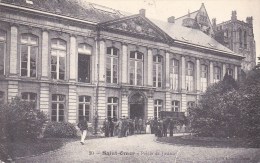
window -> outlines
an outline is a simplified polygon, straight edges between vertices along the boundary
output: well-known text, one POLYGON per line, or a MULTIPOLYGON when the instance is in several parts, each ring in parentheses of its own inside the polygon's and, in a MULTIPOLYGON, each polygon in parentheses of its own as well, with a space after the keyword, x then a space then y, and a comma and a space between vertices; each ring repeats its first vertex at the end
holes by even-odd
POLYGON ((243 30, 239 29, 239 47, 242 48, 242 31, 243 30))
POLYGON ((78 81, 81 82, 90 83, 91 65, 90 67, 91 61, 92 48, 89 46, 85 44, 79 44, 78 47, 78 81))
POLYGON ((202 92, 206 91, 208 82, 207 80, 208 78, 208 66, 204 65, 201 65, 201 91, 204 91, 202 92))
POLYGON ((131 53, 130 51, 130 58, 129 69, 129 73, 130 85, 143 85, 143 54, 140 52, 136 51, 132 51, 131 53))
POLYGON ((160 116, 160 111, 162 111, 163 107, 163 101, 161 100, 155 100, 154 103, 154 117, 155 117, 159 118, 160 116))
POLYGON ((172 101, 172 111, 175 112, 179 112, 180 110, 180 102, 178 101, 172 101))
POLYGON ((171 70, 170 68, 170 72, 171 88, 176 91, 178 90, 179 81, 178 83, 179 79, 179 61, 175 59, 173 59, 171 63, 172 65, 171 70))
POLYGON ((118 54, 119 50, 117 48, 113 47, 109 47, 107 48, 107 52, 106 69, 106 82, 109 83, 117 83, 118 81, 118 54))
POLYGON ((78 114, 79 121, 83 120, 84 118, 85 116, 86 118, 87 119, 85 120, 90 121, 90 113, 91 97, 89 96, 79 96, 78 114))
POLYGON ((247 33, 248 32, 244 31, 244 47, 246 50, 247 46, 247 33))
POLYGON ((65 79, 65 66, 66 48, 66 42, 62 40, 58 39, 52 39, 51 42, 51 77, 52 79, 63 80, 65 79))
POLYGON ((32 102, 36 102, 37 100, 37 94, 35 93, 27 92, 23 92, 22 94, 21 92, 22 100, 32 102))
POLYGON ((65 97, 64 95, 54 94, 52 96, 52 106, 51 117, 51 121, 63 122, 65 119, 65 97))
POLYGON ((221 79, 221 69, 218 67, 214 67, 214 83, 216 83, 220 81, 221 79))
POLYGON ((30 34, 22 34, 21 37, 20 41, 21 43, 20 47, 21 51, 21 76, 30 77, 36 77, 36 61, 38 54, 38 38, 30 34))
POLYGON ((189 91, 193 91, 194 89, 194 64, 191 62, 187 62, 186 67, 186 90, 189 91))
POLYGON ((114 97, 108 97, 107 106, 107 118, 117 118, 115 119, 119 118, 117 116, 118 102, 118 98, 114 97))
POLYGON ((3 102, 4 102, 4 92, 2 91, 0 91, 0 103, 3 102))
POLYGON ((5 62, 6 46, 6 34, 5 32, 0 30, 0 75, 4 75, 5 73, 5 62))
POLYGON ((233 69, 229 68, 227 68, 226 71, 227 75, 229 75, 233 77, 233 69))
POLYGON ((162 57, 158 55, 157 56, 153 56, 153 87, 162 87, 162 57))
POLYGON ((227 28, 224 32, 224 37, 228 38, 228 34, 229 36, 228 31, 228 30, 227 28))

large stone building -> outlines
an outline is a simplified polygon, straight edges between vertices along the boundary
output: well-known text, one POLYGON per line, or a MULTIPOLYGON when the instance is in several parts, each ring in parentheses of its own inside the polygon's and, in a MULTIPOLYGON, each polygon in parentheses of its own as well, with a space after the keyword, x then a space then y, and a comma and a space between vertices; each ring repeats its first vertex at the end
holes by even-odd
POLYGON ((246 22, 238 20, 236 11, 232 11, 232 13, 231 20, 223 22, 219 24, 216 24, 216 19, 212 19, 213 28, 215 32, 215 39, 222 44, 230 49, 236 53, 241 55, 245 57, 245 58, 242 63, 241 67, 244 72, 247 72, 256 66, 256 50, 254 37, 253 26, 253 19, 252 17, 248 17, 246 18, 246 22))
POLYGON ((196 17, 191 12, 188 16, 177 19, 171 17, 166 21, 160 21, 147 18, 143 9, 138 14, 130 15, 117 10, 94 4, 82 2, 78 0, 0 0, 0 98, 6 102, 10 101, 13 97, 18 96, 25 100, 35 101, 38 108, 47 113, 51 121, 67 121, 75 123, 83 116, 87 116, 90 123, 96 114, 101 121, 106 117, 116 117, 127 116, 131 118, 138 116, 143 118, 158 117, 160 111, 186 112, 188 106, 195 104, 204 90, 210 85, 223 79, 223 76, 227 73, 238 79, 241 67, 241 62, 244 57, 235 53, 212 38, 214 32, 206 11, 203 4, 196 17))

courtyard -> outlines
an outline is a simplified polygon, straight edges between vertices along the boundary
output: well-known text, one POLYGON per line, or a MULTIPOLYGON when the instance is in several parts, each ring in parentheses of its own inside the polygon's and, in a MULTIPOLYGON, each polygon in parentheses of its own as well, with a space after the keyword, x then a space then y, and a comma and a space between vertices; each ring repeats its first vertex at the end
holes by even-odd
POLYGON ((82 145, 77 141, 70 142, 58 150, 33 157, 19 158, 14 161, 18 163, 29 162, 49 162, 47 163, 56 162, 103 162, 140 162, 172 162, 176 163, 183 162, 232 162, 236 163, 241 162, 245 163, 250 162, 260 162, 260 148, 251 148, 209 147, 202 146, 180 145, 169 145, 171 144, 157 142, 155 136, 150 134, 143 134, 141 135, 137 135, 121 138, 114 137, 108 138, 94 139, 86 140, 84 145, 82 145))

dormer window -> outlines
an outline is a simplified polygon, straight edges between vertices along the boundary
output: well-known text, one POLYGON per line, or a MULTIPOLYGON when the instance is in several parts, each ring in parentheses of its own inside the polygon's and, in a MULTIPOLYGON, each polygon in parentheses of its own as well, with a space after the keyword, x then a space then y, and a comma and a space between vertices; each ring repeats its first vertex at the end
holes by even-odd
POLYGON ((27 5, 28 4, 31 4, 32 6, 33 2, 32 0, 26 0, 27 5))

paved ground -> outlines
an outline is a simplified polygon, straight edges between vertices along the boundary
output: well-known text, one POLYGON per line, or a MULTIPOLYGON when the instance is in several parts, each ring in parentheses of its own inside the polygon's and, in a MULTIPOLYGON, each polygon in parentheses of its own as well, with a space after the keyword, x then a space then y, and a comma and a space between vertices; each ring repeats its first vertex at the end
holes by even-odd
POLYGON ((260 163, 260 149, 247 148, 213 148, 201 147, 181 146, 177 146, 165 144, 158 143, 154 141, 155 139, 154 135, 145 135, 136 135, 123 138, 115 138, 117 137, 86 140, 86 144, 81 146, 79 142, 75 142, 69 143, 57 151, 34 157, 27 158, 16 160, 17 163, 22 162, 41 162, 45 163, 60 162, 64 163, 65 162, 109 162, 113 163, 122 162, 126 163, 131 162, 136 163, 151 162, 162 163, 166 162, 175 163, 204 162, 228 162, 228 163, 232 162, 237 163, 258 162, 260 163))

